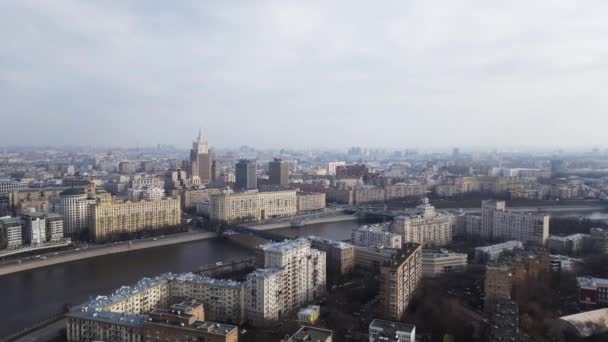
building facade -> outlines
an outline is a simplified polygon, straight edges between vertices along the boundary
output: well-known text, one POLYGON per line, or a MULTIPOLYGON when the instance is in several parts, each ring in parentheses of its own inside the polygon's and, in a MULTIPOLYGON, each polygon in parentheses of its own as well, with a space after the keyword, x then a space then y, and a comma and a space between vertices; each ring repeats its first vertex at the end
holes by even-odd
POLYGON ((402 236, 388 231, 388 225, 379 225, 364 226, 353 229, 352 234, 352 241, 356 246, 369 247, 375 247, 380 246, 390 248, 401 248, 402 244, 402 236))
POLYGON ((235 188, 242 190, 252 190, 257 189, 257 171, 256 162, 245 159, 241 159, 235 166, 235 188))
POLYGON ((482 201, 482 238, 489 240, 495 240, 499 241, 514 240, 544 246, 549 236, 549 216, 541 214, 520 212, 507 211, 505 205, 505 201, 482 201))
POLYGON ((211 180, 211 162, 208 143, 206 139, 202 135, 202 133, 199 129, 199 133, 196 141, 193 142, 193 146, 190 152, 190 174, 193 179, 197 179, 201 183, 209 183, 211 180))
POLYGON ((76 239, 84 232, 89 231, 90 203, 87 194, 83 189, 75 188, 71 188, 63 191, 60 195, 60 207, 59 212, 62 216, 64 221, 64 235, 69 238, 76 239))
POLYGON ((256 264, 259 268, 247 277, 247 318, 255 325, 266 325, 276 321, 295 311, 301 306, 325 294, 326 278, 326 256, 325 252, 311 248, 311 242, 306 239, 298 239, 275 243, 271 243, 261 246, 256 253, 256 264))
POLYGON ((168 198, 168 199, 148 201, 130 202, 131 201, 123 202, 108 200, 104 201, 98 200, 95 204, 91 206, 91 229, 92 237, 97 241, 102 241, 110 239, 120 234, 129 233, 134 233, 145 230, 151 230, 178 226, 181 222, 181 208, 179 199, 168 198))
POLYGON ((314 211, 318 211, 322 210, 326 208, 326 197, 325 193, 311 193, 297 192, 297 213, 304 213, 314 211))
POLYGON ((311 242, 313 248, 326 252, 327 275, 342 275, 351 273, 355 267, 355 253, 356 248, 353 245, 340 241, 331 240, 313 236, 307 237, 311 242))
POLYGON ((286 191, 255 192, 233 193, 230 194, 226 193, 211 195, 210 200, 210 218, 214 221, 226 222, 230 223, 239 222, 254 222, 273 218, 294 216, 297 212, 297 198, 295 189, 286 191))
POLYGON ((424 277, 435 277, 444 273, 464 271, 467 266, 467 254, 451 252, 444 249, 435 250, 423 249, 421 254, 422 272, 424 277))
POLYGON ((421 253, 422 247, 416 244, 407 244, 394 258, 380 266, 380 275, 381 279, 380 294, 381 312, 384 318, 395 321, 401 320, 419 284, 422 277, 421 253))
POLYGON ((271 185, 284 186, 289 186, 289 167, 288 162, 280 159, 275 158, 274 160, 269 163, 269 182, 271 185))
POLYGON ((439 246, 444 246, 452 241, 452 224, 454 216, 450 214, 438 212, 435 209, 425 197, 422 204, 417 207, 418 215, 399 216, 395 218, 393 228, 394 232, 402 236, 404 242, 410 242, 419 244, 424 247, 439 246))

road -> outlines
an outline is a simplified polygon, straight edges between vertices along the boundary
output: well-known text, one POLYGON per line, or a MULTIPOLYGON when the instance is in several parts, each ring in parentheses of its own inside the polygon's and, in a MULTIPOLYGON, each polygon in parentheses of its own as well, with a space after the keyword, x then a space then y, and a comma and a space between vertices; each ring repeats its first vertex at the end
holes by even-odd
POLYGON ((20 338, 13 340, 13 342, 32 342, 49 341, 59 336, 61 329, 66 328, 67 323, 65 318, 64 318, 42 328, 32 332, 20 338))

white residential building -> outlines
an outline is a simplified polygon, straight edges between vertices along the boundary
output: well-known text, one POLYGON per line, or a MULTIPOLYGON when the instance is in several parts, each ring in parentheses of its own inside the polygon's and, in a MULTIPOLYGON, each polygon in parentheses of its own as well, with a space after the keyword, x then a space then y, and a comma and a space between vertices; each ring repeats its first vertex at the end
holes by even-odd
POLYGON ((428 198, 424 198, 422 204, 417 207, 418 214, 414 215, 400 216, 395 218, 393 228, 394 232, 402 236, 404 243, 409 242, 420 244, 424 247, 437 246, 444 246, 452 241, 452 223, 454 219, 453 215, 446 213, 437 212, 433 206, 429 204, 428 198))
POLYGON ((267 324, 280 318, 325 293, 326 277, 326 256, 325 252, 313 249, 309 240, 305 239, 297 239, 276 243, 272 243, 261 246, 257 253, 257 266, 261 268, 247 277, 248 294, 247 305, 247 316, 254 324, 259 325, 267 324))
POLYGON ((82 189, 78 188, 70 188, 60 193, 60 206, 59 210, 64 220, 64 236, 72 238, 77 238, 81 232, 88 230, 89 226, 90 202, 88 201, 86 192, 82 189))
POLYGON ((389 248, 401 248, 402 244, 402 236, 388 231, 388 225, 372 225, 370 226, 364 226, 353 229, 352 234, 352 240, 354 245, 364 247, 372 247, 381 246, 389 248))
POLYGON ((507 211, 504 201, 482 201, 482 238, 489 240, 496 240, 500 241, 513 240, 544 246, 549 236, 549 216, 543 214, 507 211))

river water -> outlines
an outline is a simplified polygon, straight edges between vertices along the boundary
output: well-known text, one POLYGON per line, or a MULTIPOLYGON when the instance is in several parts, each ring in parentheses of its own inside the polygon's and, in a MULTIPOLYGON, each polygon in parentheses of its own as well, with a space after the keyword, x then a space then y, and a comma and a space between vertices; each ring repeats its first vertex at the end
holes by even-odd
MULTIPOLYGON (((0 277, 0 306, 2 313, 0 323, 0 337, 10 334, 45 319, 61 310, 65 304, 79 304, 96 295, 110 293, 121 286, 133 284, 141 278, 167 272, 187 272, 197 267, 231 259, 253 255, 252 251, 224 239, 211 239, 146 249, 70 262, 21 272, 0 277)), ((314 235, 339 240, 349 239, 352 229, 359 224, 356 220, 339 222, 318 224, 297 228, 286 228, 272 231, 290 237, 314 235)))

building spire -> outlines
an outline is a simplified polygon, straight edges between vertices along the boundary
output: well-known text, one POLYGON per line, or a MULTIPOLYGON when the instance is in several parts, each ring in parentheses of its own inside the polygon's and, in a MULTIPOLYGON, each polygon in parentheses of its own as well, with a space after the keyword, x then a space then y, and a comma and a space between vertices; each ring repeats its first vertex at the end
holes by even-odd
POLYGON ((202 128, 199 128, 198 139, 196 139, 200 142, 202 138, 202 128))

